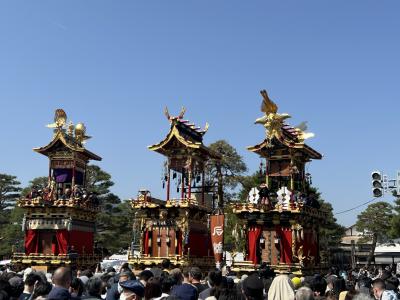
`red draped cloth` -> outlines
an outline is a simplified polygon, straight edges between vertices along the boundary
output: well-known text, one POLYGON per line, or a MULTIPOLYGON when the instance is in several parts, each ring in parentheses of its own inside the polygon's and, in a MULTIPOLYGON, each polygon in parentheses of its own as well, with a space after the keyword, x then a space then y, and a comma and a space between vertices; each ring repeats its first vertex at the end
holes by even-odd
POLYGON ((258 262, 257 251, 257 247, 259 239, 261 235, 261 226, 250 226, 248 233, 248 260, 253 262, 253 264, 257 264, 258 262))
POLYGON ((144 254, 147 255, 149 254, 149 231, 147 230, 146 229, 144 235, 143 244, 144 254))
POLYGON ((68 241, 68 237, 69 233, 66 229, 56 230, 56 243, 55 248, 57 249, 55 254, 67 254, 68 241))
POLYGON ((37 231, 35 230, 27 230, 25 236, 25 253, 29 255, 29 254, 34 253, 38 253, 39 249, 39 235, 37 231))
POLYGON ((178 230, 176 235, 177 243, 177 249, 178 253, 176 254, 180 255, 183 255, 182 250, 182 232, 179 230, 178 230))
POLYGON ((275 230, 278 237, 279 235, 280 241, 280 263, 292 264, 292 232, 290 228, 286 228, 278 226, 277 225, 275 230))
POLYGON ((282 237, 281 242, 283 250, 283 253, 281 253, 281 262, 288 264, 291 264, 292 262, 292 233, 290 229, 284 228, 282 231, 282 237))
POLYGON ((94 233, 92 232, 81 231, 75 230, 71 230, 69 233, 69 246, 74 246, 75 251, 79 254, 92 254, 93 252, 94 237, 94 233))
POLYGON ((201 257, 210 255, 209 254, 208 252, 209 250, 207 246, 208 246, 207 236, 205 234, 193 232, 191 231, 189 234, 189 244, 188 248, 190 248, 190 255, 197 256, 201 257))
POLYGON ((56 237, 54 236, 52 240, 52 252, 54 255, 58 255, 58 252, 59 254, 57 243, 58 245, 56 237))

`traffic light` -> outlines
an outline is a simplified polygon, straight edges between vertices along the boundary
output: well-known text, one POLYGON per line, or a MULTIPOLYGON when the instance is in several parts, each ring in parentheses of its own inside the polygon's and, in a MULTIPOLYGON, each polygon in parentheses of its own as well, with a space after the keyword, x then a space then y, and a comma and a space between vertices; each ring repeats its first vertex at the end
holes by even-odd
POLYGON ((383 190, 382 177, 381 172, 377 171, 373 171, 371 175, 372 179, 372 188, 373 196, 376 197, 382 197, 383 195, 383 190))

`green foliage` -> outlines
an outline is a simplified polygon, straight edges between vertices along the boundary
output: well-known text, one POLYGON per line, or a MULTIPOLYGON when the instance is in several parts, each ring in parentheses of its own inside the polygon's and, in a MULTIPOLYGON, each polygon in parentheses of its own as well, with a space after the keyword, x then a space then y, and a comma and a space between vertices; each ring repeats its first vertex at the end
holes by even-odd
POLYGON ((206 170, 207 178, 207 185, 214 186, 212 185, 217 185, 218 189, 218 195, 221 202, 220 205, 223 205, 223 203, 232 199, 234 195, 234 190, 239 182, 240 178, 247 169, 242 157, 238 154, 235 148, 230 145, 226 140, 219 140, 209 145, 209 148, 213 151, 221 155, 222 159, 218 160, 212 159, 209 163, 206 170))
POLYGON ((265 183, 265 176, 260 174, 259 172, 255 172, 254 174, 247 176, 240 176, 239 180, 242 186, 238 194, 238 199, 241 201, 246 201, 249 193, 250 191, 253 187, 258 187, 263 183, 265 183))
POLYGON ((31 190, 34 185, 38 190, 40 189, 44 189, 48 184, 48 177, 46 176, 40 176, 42 177, 37 177, 33 179, 30 181, 28 186, 22 189, 21 194, 23 196, 27 196, 31 190))
POLYGON ((337 247, 341 241, 342 238, 345 233, 346 228, 343 226, 337 223, 337 219, 334 216, 333 212, 333 208, 331 204, 323 199, 321 194, 318 189, 307 184, 306 187, 306 194, 314 193, 316 198, 320 204, 320 210, 327 212, 327 217, 324 221, 319 227, 320 241, 320 249, 329 249, 337 247))
POLYGON ((225 223, 226 225, 224 229, 224 244, 230 248, 233 248, 234 251, 239 252, 244 251, 245 247, 246 240, 243 238, 237 238, 233 235, 234 230, 238 230, 237 226, 240 224, 240 220, 237 216, 237 215, 233 213, 233 209, 232 206, 225 206, 224 211, 226 220, 225 223))
POLYGON ((122 252, 120 251, 125 250, 129 247, 132 240, 132 213, 129 201, 126 201, 119 203, 106 211, 105 211, 98 215, 97 220, 97 230, 95 238, 104 247, 112 254, 122 252))
POLYGON ((95 192, 100 200, 102 210, 97 217, 97 225, 95 239, 98 242, 111 253, 117 253, 124 249, 126 250, 130 244, 131 240, 132 230, 131 222, 132 223, 131 209, 128 202, 122 202, 118 196, 110 192, 109 188, 115 184, 111 180, 111 175, 103 170, 98 166, 94 165, 89 165, 87 169, 87 188, 89 192, 95 192))
POLYGON ((24 234, 21 229, 21 225, 23 217, 24 211, 20 208, 16 207, 12 209, 6 209, 0 212, 0 259, 9 258, 12 253, 12 246, 17 251, 23 251, 24 234))
POLYGON ((104 171, 98 166, 94 165, 88 165, 86 172, 86 187, 89 192, 91 192, 95 193, 100 197, 101 197, 109 193, 109 188, 115 184, 111 180, 111 175, 104 171))
POLYGON ((363 237, 362 242, 367 241, 371 241, 375 235, 378 242, 385 242, 389 239, 388 233, 391 228, 392 221, 393 217, 393 206, 386 202, 377 202, 369 205, 364 211, 360 213, 357 217, 356 227, 358 231, 363 232, 363 237))
POLYGON ((4 210, 6 208, 14 205, 16 201, 16 200, 20 195, 21 188, 19 187, 20 183, 20 182, 16 180, 17 178, 18 177, 6 174, 0 174, 0 211, 4 210))
POLYGON ((394 212, 391 223, 391 228, 389 231, 389 236, 394 239, 400 237, 400 195, 397 195, 396 191, 395 190, 394 195, 396 198, 394 208, 394 212))
POLYGON ((337 223, 337 219, 333 216, 333 208, 331 204, 321 199, 318 199, 321 205, 321 209, 327 213, 327 217, 324 223, 320 225, 319 229, 320 237, 320 249, 328 249, 333 248, 338 246, 342 238, 345 233, 345 227, 337 223))
POLYGON ((361 232, 363 232, 363 238, 358 241, 362 243, 368 241, 372 241, 371 249, 367 261, 367 266, 371 264, 374 256, 375 249, 377 242, 385 242, 388 240, 392 223, 393 215, 393 206, 386 202, 378 202, 369 205, 366 210, 362 212, 357 216, 356 229, 361 232))

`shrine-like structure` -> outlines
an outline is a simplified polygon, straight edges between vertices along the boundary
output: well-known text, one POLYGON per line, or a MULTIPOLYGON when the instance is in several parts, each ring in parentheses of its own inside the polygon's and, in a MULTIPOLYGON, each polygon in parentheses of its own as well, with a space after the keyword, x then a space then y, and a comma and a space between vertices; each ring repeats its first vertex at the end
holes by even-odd
POLYGON ((100 161, 101 158, 84 147, 85 141, 90 137, 86 135, 86 129, 84 123, 79 123, 74 126, 72 123, 67 124, 67 117, 63 109, 57 109, 55 114, 54 123, 47 126, 54 129, 53 140, 47 145, 33 150, 49 158, 48 183, 44 186, 32 186, 31 191, 19 200, 17 205, 25 210, 22 228, 25 233, 24 253, 13 253, 12 263, 16 266, 24 267, 32 266, 50 270, 62 265, 67 265, 73 267, 91 267, 101 260, 101 256, 95 254, 94 243, 94 236, 96 216, 99 211, 99 204, 96 195, 86 190, 87 178, 87 165, 90 160, 100 161))
POLYGON ((137 267, 151 266, 161 263, 163 259, 169 259, 173 266, 179 266, 194 265, 206 268, 214 266, 213 251, 211 245, 208 222, 209 216, 212 212, 214 204, 212 187, 206 187, 205 174, 206 162, 210 159, 220 159, 220 156, 212 151, 203 144, 203 137, 208 128, 208 124, 203 130, 183 118, 185 110, 183 109, 178 117, 171 117, 166 109, 165 113, 170 123, 170 129, 165 139, 157 144, 147 147, 151 150, 159 153, 166 157, 162 178, 162 184, 166 191, 166 200, 160 200, 152 197, 150 192, 146 190, 139 191, 137 198, 132 200, 132 207, 134 214, 134 230, 139 236, 139 255, 130 254, 129 263, 137 267))
POLYGON ((314 135, 306 132, 305 122, 296 128, 284 123, 290 116, 286 114, 279 114, 277 105, 269 99, 266 91, 262 91, 263 100, 262 105, 262 111, 266 114, 255 121, 265 126, 266 136, 262 142, 254 146, 248 147, 248 150, 257 154, 262 158, 261 173, 265 180, 259 187, 255 187, 250 191, 247 202, 234 205, 234 211, 241 221, 234 233, 246 239, 246 257, 245 261, 235 263, 232 269, 243 270, 250 270, 265 262, 278 272, 305 274, 311 273, 320 268, 319 233, 319 227, 326 217, 326 213, 320 209, 320 205, 310 186, 310 175, 306 171, 307 163, 315 159, 321 159, 322 155, 305 143, 306 139, 314 135))

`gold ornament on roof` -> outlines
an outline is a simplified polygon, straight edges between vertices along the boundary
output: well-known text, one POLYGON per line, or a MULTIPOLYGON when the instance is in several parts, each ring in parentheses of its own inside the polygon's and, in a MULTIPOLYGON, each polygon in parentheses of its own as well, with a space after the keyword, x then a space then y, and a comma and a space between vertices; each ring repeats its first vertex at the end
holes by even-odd
POLYGON ((86 140, 91 138, 91 137, 86 135, 86 126, 83 124, 85 123, 79 122, 81 123, 77 123, 75 127, 75 138, 78 142, 82 143, 86 141, 86 140))
POLYGON ((183 105, 181 108, 181 110, 178 116, 177 117, 173 117, 169 114, 168 107, 165 107, 164 112, 165 115, 170 122, 173 119, 183 119, 184 115, 186 111, 186 109, 183 105))
POLYGON ((71 121, 68 123, 67 130, 67 134, 72 137, 74 132, 74 126, 72 122, 71 121))
POLYGON ((67 116, 64 110, 62 109, 56 109, 54 117, 54 123, 48 124, 47 127, 50 128, 55 128, 62 129, 66 123, 67 119, 67 116))
POLYGON ((266 129, 266 133, 269 138, 275 137, 279 137, 281 134, 281 129, 284 124, 284 120, 292 117, 286 113, 281 114, 277 113, 278 107, 269 97, 265 89, 259 92, 263 97, 263 99, 261 107, 261 111, 265 113, 265 115, 255 120, 255 124, 262 124, 266 129))
POLYGON ((307 139, 311 138, 315 136, 315 134, 311 132, 306 132, 308 128, 307 123, 307 121, 303 121, 303 122, 296 126, 295 125, 295 129, 298 135, 297 136, 300 142, 302 143, 307 139))

